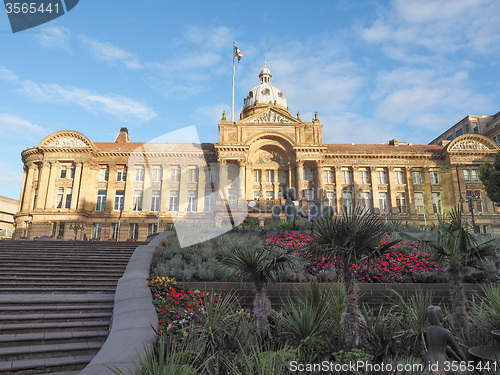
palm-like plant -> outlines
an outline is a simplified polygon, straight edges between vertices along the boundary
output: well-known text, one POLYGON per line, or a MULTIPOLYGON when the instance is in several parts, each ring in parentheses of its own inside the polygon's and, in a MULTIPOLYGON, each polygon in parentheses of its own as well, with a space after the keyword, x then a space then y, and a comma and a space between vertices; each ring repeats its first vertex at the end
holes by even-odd
POLYGON ((439 224, 437 232, 437 239, 432 241, 423 241, 424 245, 430 247, 438 261, 440 261, 447 265, 447 271, 449 279, 450 295, 452 307, 452 314, 457 323, 463 327, 467 327, 471 322, 466 310, 466 301, 463 283, 464 272, 467 267, 482 268, 485 257, 494 255, 496 248, 496 243, 495 239, 481 240, 468 231, 463 222, 462 217, 462 211, 458 206, 450 212, 450 220, 447 222, 441 218, 439 224))
POLYGON ((347 298, 346 307, 346 321, 347 325, 346 344, 350 346, 357 346, 359 342, 359 315, 357 290, 354 272, 355 265, 367 257, 384 251, 398 241, 391 243, 379 248, 382 238, 387 232, 387 226, 378 216, 367 212, 357 207, 352 214, 346 212, 340 217, 323 218, 315 222, 313 228, 318 238, 320 249, 324 256, 330 258, 334 256, 344 264, 343 275, 343 281, 347 298))
POLYGON ((234 268, 240 275, 243 280, 252 281, 255 285, 256 293, 253 305, 253 310, 256 317, 257 328, 259 333, 264 337, 270 336, 270 328, 268 318, 271 308, 271 304, 266 292, 266 284, 277 281, 277 274, 293 263, 292 253, 296 251, 293 247, 286 250, 278 249, 274 247, 268 246, 261 248, 248 248, 236 246, 229 255, 222 259, 222 264, 228 267, 234 268))

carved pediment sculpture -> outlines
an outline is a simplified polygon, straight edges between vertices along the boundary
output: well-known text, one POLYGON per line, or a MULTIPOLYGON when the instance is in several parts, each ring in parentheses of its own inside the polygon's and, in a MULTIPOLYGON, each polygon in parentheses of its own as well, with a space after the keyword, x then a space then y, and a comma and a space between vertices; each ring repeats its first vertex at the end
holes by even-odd
POLYGON ((489 148, 485 145, 482 143, 475 140, 463 140, 465 141, 458 142, 454 145, 453 145, 449 151, 493 151, 495 150, 489 148))
POLYGON ((265 123, 294 123, 291 120, 272 111, 268 111, 259 115, 255 118, 249 121, 251 123, 256 123, 260 124, 265 123))
POLYGON ((64 137, 56 139, 53 142, 48 145, 48 147, 52 147, 71 148, 87 148, 89 147, 86 143, 79 139, 72 137, 64 137))

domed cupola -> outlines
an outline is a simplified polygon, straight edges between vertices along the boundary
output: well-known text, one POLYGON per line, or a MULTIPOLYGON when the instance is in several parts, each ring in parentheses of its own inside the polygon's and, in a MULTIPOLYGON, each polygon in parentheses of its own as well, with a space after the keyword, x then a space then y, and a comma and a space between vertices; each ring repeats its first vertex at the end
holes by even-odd
POLYGON ((280 106, 288 112, 287 101, 282 91, 270 84, 272 75, 265 62, 264 68, 259 72, 260 85, 252 89, 248 94, 244 101, 243 113, 243 117, 249 114, 247 108, 261 104, 262 105, 267 105, 271 103, 275 105, 280 106))

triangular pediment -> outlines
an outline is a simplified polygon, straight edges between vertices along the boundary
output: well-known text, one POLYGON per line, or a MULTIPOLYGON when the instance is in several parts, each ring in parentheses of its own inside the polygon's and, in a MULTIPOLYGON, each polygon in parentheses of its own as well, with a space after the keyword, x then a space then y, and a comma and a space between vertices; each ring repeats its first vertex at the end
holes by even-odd
POLYGON ((458 137, 447 145, 446 152, 498 152, 499 148, 492 140, 482 135, 476 134, 469 134, 458 137))
POLYGON ((268 110, 261 111, 239 121, 242 123, 259 124, 286 124, 299 123, 299 121, 291 116, 280 113, 272 109, 266 109, 268 110))

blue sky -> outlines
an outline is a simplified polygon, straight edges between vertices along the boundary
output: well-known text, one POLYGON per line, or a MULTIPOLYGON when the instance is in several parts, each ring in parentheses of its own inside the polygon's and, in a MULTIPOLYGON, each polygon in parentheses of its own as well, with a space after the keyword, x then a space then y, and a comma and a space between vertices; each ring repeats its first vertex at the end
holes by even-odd
POLYGON ((21 150, 38 145, 47 134, 67 128, 81 132, 96 142, 113 141, 121 126, 129 127, 131 141, 147 141, 172 131, 195 124, 201 142, 217 142, 219 121, 223 110, 231 112, 232 45, 234 39, 244 55, 236 73, 235 111, 238 116, 247 92, 259 83, 258 74, 265 60, 273 75, 272 84, 284 91, 292 115, 300 111, 302 119, 310 121, 316 110, 323 125, 324 143, 384 143, 393 138, 417 144, 426 143, 469 114, 490 115, 500 111, 499 61, 500 47, 500 4, 499 0, 317 1, 230 1, 155 1, 82 0, 69 14, 35 28, 12 34, 6 13, 2 11, 0 17, 0 195, 18 199, 22 177, 21 150))

